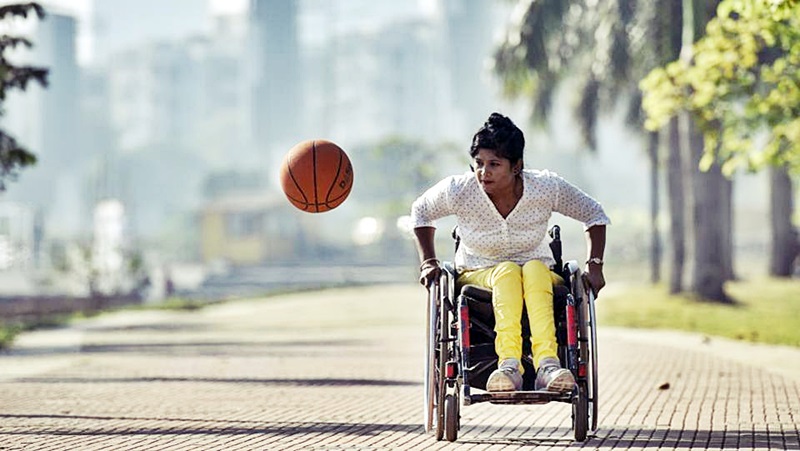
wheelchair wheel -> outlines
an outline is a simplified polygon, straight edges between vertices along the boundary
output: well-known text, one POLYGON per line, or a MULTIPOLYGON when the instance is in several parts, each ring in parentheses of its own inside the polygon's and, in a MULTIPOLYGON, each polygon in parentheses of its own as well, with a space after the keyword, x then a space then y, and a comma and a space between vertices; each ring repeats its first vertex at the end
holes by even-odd
POLYGON ((572 421, 574 436, 575 440, 579 442, 585 441, 587 436, 589 420, 588 391, 587 385, 583 383, 579 383, 572 400, 572 421))
POLYGON ((441 301, 444 297, 440 295, 439 318, 437 334, 438 339, 436 355, 437 372, 436 397, 437 410, 436 431, 436 441, 442 440, 445 432, 446 408, 445 402, 447 389, 446 384, 446 366, 449 356, 449 319, 448 311, 441 301))
POLYGON ((588 388, 589 413, 591 417, 591 430, 596 432, 598 419, 598 359, 597 336, 597 327, 595 305, 595 295, 589 290, 587 297, 587 301, 589 325, 589 351, 590 365, 588 365, 588 388))
POLYGON ((460 425, 459 410, 459 400, 456 394, 448 394, 445 398, 444 408, 445 418, 445 431, 446 439, 451 442, 455 442, 457 440, 458 430, 460 425))
POLYGON ((425 386, 425 417, 424 424, 426 433, 435 430, 436 440, 441 440, 444 435, 444 409, 445 381, 444 374, 446 362, 446 350, 447 342, 443 336, 447 330, 447 309, 442 306, 440 300, 441 283, 437 281, 429 290, 426 339, 425 386))
POLYGON ((573 410, 573 425, 576 440, 581 441, 585 440, 589 429, 597 431, 598 413, 598 366, 595 297, 592 291, 583 285, 583 274, 579 269, 573 281, 572 291, 578 298, 578 348, 579 360, 583 363, 585 372, 583 377, 578 377, 577 394, 572 398, 573 410))

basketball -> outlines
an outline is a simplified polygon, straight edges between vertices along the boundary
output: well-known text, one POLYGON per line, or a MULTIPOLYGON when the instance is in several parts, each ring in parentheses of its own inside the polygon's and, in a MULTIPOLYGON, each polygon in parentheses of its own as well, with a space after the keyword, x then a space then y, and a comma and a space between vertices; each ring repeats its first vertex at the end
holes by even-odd
POLYGON ((283 159, 280 169, 280 181, 283 192, 292 205, 303 211, 313 213, 319 213, 331 210, 343 203, 350 193, 353 182, 353 169, 348 156, 339 146, 332 142, 324 140, 309 140, 298 143, 290 149, 283 159))

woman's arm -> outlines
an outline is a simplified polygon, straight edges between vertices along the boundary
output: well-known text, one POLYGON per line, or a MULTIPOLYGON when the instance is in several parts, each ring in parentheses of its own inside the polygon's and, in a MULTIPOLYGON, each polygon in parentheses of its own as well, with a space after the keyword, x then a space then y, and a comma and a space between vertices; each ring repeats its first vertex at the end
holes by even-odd
POLYGON ((436 257, 434 236, 435 238, 435 227, 416 227, 414 231, 416 239, 417 250, 421 261, 420 270, 420 283, 427 287, 440 276, 440 268, 439 261, 436 257))
POLYGON ((603 260, 606 238, 606 225, 596 225, 589 228, 585 233, 587 244, 587 257, 586 269, 587 279, 596 296, 605 285, 605 281, 603 273, 603 260))

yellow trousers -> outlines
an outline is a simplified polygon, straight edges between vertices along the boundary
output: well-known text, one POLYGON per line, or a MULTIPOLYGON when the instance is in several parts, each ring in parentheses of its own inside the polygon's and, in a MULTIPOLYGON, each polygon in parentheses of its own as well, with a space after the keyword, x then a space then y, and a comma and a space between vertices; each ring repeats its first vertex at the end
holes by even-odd
POLYGON ((492 290, 496 332, 495 347, 500 362, 509 358, 521 359, 522 350, 521 321, 523 302, 526 307, 531 329, 531 343, 535 367, 538 368, 541 360, 548 357, 557 358, 557 343, 555 335, 553 304, 553 283, 563 283, 542 261, 532 260, 521 267, 514 262, 503 262, 493 267, 465 272, 459 276, 458 283, 463 284, 472 284, 492 290))

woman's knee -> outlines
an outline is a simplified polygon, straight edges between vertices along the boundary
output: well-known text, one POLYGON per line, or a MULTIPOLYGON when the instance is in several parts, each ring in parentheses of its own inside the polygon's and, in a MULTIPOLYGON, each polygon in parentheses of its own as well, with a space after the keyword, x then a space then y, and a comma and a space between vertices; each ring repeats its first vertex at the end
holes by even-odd
POLYGON ((549 277, 550 272, 550 268, 543 262, 539 260, 531 260, 522 265, 522 270, 523 274, 545 274, 549 277))
POLYGON ((546 264, 538 260, 534 260, 524 263, 522 271, 523 280, 526 292, 537 292, 552 293, 553 280, 550 269, 546 264))
POLYGON ((503 262, 498 264, 494 267, 493 274, 493 278, 495 281, 508 278, 522 279, 522 268, 518 264, 511 262, 503 262))

